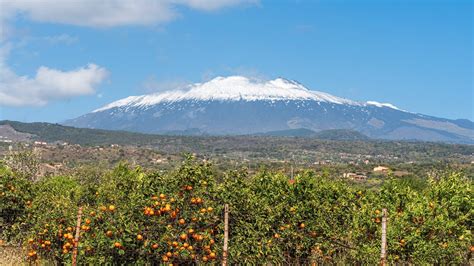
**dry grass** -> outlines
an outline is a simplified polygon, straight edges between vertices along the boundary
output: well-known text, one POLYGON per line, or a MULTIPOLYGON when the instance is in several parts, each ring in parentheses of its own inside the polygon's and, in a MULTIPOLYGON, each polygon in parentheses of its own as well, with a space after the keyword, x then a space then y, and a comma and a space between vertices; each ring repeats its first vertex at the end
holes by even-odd
POLYGON ((11 246, 1 246, 0 244, 0 265, 4 266, 22 265, 26 265, 26 263, 24 259, 25 258, 23 249, 19 247, 11 246))

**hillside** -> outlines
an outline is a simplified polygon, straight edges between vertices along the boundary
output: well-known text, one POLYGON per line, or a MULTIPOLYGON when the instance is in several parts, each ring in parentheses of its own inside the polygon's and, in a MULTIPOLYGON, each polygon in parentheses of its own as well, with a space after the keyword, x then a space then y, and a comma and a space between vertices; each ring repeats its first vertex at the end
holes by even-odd
POLYGON ((290 129, 286 130, 265 132, 266 133, 253 134, 256 136, 265 136, 286 137, 284 136, 291 137, 302 137, 318 139, 323 140, 369 140, 370 138, 363 134, 359 132, 353 130, 339 129, 325 130, 317 132, 312 130, 303 128, 297 129, 290 129))
MULTIPOLYGON (((50 143, 58 141, 89 146, 118 144, 125 146, 141 146, 151 148, 163 154, 180 155, 184 152, 196 153, 208 157, 220 156, 225 159, 240 160, 247 158, 252 160, 279 161, 286 161, 291 155, 301 163, 310 164, 322 160, 329 160, 333 162, 362 162, 367 159, 379 161, 407 162, 411 161, 434 162, 440 162, 457 161, 470 163, 474 157, 474 145, 449 144, 428 142, 389 141, 357 139, 359 140, 331 140, 332 136, 341 139, 357 136, 355 132, 333 131, 325 131, 317 133, 318 137, 256 136, 183 136, 159 135, 144 134, 127 132, 77 128, 47 123, 25 123, 10 121, 0 121, 0 125, 10 125, 18 134, 26 134, 34 140, 45 141, 50 143)), ((300 132, 307 132, 305 129, 300 132)))
MULTIPOLYGON (((75 144, 88 145, 117 144, 143 144, 152 142, 157 136, 130 132, 82 128, 78 128, 49 123, 40 122, 26 123, 5 120, 0 122, 0 125, 8 125, 17 132, 27 134, 28 134, 31 140, 39 140, 47 142, 66 142, 75 144)), ((15 140, 24 140, 24 138, 15 140)))

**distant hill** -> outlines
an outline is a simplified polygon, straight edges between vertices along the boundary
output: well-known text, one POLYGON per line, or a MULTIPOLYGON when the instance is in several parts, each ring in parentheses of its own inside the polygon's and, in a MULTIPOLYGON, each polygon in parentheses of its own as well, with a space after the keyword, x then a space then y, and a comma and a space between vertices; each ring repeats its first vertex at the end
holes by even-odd
MULTIPOLYGON (((168 137, 175 136, 204 136, 198 130, 174 131, 164 132, 160 135, 139 133, 132 132, 82 128, 78 128, 57 124, 41 122, 26 123, 14 121, 5 120, 0 122, 0 136, 10 136, 10 139, 17 141, 37 140, 49 142, 57 142, 57 141, 88 145, 113 144, 145 145, 153 142, 158 138, 166 136, 168 137)), ((326 130, 317 132, 307 129, 302 128, 268 132, 257 134, 253 136, 272 137, 305 137, 326 140, 369 140, 368 137, 356 131, 350 130, 326 130)))
POLYGON ((439 161, 448 158, 462 158, 469 157, 468 162, 474 153, 474 145, 467 145, 425 142, 392 141, 368 139, 360 133, 348 130, 329 130, 318 132, 303 130, 293 130, 281 132, 274 132, 267 136, 263 135, 217 136, 197 136, 157 135, 117 131, 77 128, 48 123, 25 123, 13 121, 0 121, 0 135, 8 133, 10 137, 17 136, 19 141, 45 141, 49 143, 60 142, 65 142, 87 146, 118 144, 122 146, 134 146, 151 147, 164 154, 180 154, 187 152, 209 155, 224 154, 246 154, 260 158, 266 158, 270 157, 285 160, 289 153, 300 154, 304 160, 328 154, 332 155, 341 153, 362 154, 390 158, 395 155, 406 161, 420 160, 427 161, 439 161), (289 137, 285 135, 302 136, 304 137, 289 137))
POLYGON ((11 141, 28 141, 33 140, 35 136, 31 134, 27 133, 23 133, 16 130, 10 125, 8 124, 0 124, 0 142, 5 142, 7 143, 11 141))
MULTIPOLYGON (((146 134, 121 131, 117 131, 94 129, 78 128, 43 122, 25 123, 5 120, 0 122, 0 126, 12 128, 18 133, 16 134, 22 133, 22 136, 29 136, 29 140, 37 140, 49 142, 56 142, 58 141, 84 145, 117 144, 144 144, 149 142, 158 136, 146 134)), ((27 139, 23 138, 22 141, 27 139)))
POLYGON ((272 136, 283 137, 287 136, 292 137, 305 137, 318 139, 331 140, 369 140, 370 138, 363 134, 357 131, 351 130, 341 129, 325 130, 318 132, 309 129, 303 128, 293 129, 276 131, 272 131, 263 133, 255 134, 257 136, 272 136))
POLYGON ((252 135, 259 136, 276 136, 283 137, 281 136, 301 137, 310 137, 314 136, 318 133, 314 131, 309 129, 303 128, 300 128, 296 129, 292 129, 284 130, 272 131, 261 133, 254 134, 252 135))
POLYGON ((318 132, 313 136, 318 139, 335 140, 355 141, 356 140, 367 140, 371 139, 367 136, 357 131, 351 130, 339 129, 336 129, 332 130, 326 130, 318 132))

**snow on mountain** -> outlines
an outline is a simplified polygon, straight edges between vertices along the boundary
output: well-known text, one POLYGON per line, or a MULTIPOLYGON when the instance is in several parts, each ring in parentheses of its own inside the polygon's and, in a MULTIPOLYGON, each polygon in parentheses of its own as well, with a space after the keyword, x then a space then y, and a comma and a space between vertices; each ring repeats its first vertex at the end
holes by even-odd
POLYGON ((366 103, 367 105, 371 105, 376 106, 382 108, 382 107, 386 107, 398 110, 402 111, 404 111, 400 109, 392 104, 388 103, 382 103, 374 101, 367 101, 366 103))
POLYGON ((248 101, 256 101, 265 100, 274 101, 297 100, 312 100, 329 103, 353 105, 361 105, 360 103, 328 94, 323 92, 309 90, 300 83, 281 78, 268 81, 257 81, 241 76, 232 76, 228 77, 218 77, 204 83, 197 83, 190 85, 183 89, 139 96, 132 96, 116 101, 92 112, 98 112, 117 107, 125 106, 142 107, 150 106, 166 102, 174 102, 186 100, 203 101, 237 101, 241 100, 248 101))
POLYGON ((371 138, 379 139, 441 141, 463 143, 474 143, 474 123, 467 120, 453 120, 412 113, 400 109, 389 103, 382 103, 374 101, 358 102, 309 89, 297 82, 281 78, 267 81, 258 81, 239 76, 217 77, 207 82, 188 85, 181 89, 140 96, 132 96, 116 101, 85 115, 63 122, 67 125, 78 127, 125 130, 147 133, 228 135, 255 134, 269 132, 288 132, 300 129, 316 131, 339 129, 357 131, 371 138))

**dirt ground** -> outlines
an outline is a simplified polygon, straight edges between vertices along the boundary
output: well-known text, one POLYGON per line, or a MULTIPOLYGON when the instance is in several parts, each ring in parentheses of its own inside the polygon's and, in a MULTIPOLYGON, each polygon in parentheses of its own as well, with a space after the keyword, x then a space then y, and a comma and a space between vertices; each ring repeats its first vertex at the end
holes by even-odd
POLYGON ((24 259, 25 258, 23 250, 21 248, 12 246, 0 246, 0 265, 5 266, 9 266, 26 265, 26 263, 24 259))

